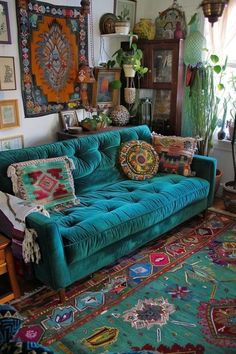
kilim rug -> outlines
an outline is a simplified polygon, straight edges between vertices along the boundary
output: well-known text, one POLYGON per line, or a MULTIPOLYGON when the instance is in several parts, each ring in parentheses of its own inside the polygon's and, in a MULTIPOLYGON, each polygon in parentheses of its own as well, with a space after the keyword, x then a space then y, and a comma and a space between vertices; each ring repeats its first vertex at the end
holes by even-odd
POLYGON ((96 273, 93 278, 83 282, 79 282, 67 289, 67 302, 63 305, 59 304, 54 293, 45 288, 31 295, 12 303, 26 319, 18 335, 21 339, 38 341, 52 349, 57 353, 75 354, 88 353, 150 353, 227 354, 236 353, 236 220, 219 213, 209 212, 205 219, 197 217, 177 228, 128 257, 123 257, 115 264, 96 273))
POLYGON ((79 63, 88 63, 88 24, 87 17, 80 14, 80 7, 59 6, 35 0, 16 0, 16 14, 18 22, 19 54, 22 77, 22 93, 25 112, 25 117, 31 117, 49 114, 54 112, 58 112, 67 107, 67 103, 78 98, 77 79, 79 63))

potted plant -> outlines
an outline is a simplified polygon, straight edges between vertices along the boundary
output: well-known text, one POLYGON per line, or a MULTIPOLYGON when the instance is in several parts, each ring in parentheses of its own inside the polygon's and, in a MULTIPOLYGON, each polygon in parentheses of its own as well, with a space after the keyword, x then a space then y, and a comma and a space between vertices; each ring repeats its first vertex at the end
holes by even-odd
POLYGON ((116 17, 115 26, 115 32, 121 34, 128 35, 130 30, 130 22, 129 13, 129 9, 125 7, 121 13, 116 17))
MULTIPOLYGON (((191 85, 187 102, 188 110, 192 124, 193 132, 193 136, 197 137, 198 143, 198 154, 208 156, 213 144, 214 133, 222 113, 222 109, 228 108, 223 105, 224 99, 224 92, 225 88, 222 82, 224 73, 227 65, 227 58, 222 66, 220 64, 219 57, 216 55, 211 55, 203 62, 198 64, 194 69, 194 77, 191 81, 191 85)), ((220 181, 223 175, 221 170, 217 168, 216 175, 215 194, 218 190, 220 185, 220 181)))
POLYGON ((198 152, 202 155, 208 155, 213 145, 213 134, 217 126, 218 121, 220 117, 222 108, 222 101, 224 98, 224 86, 222 82, 223 75, 227 64, 227 59, 223 65, 219 65, 219 57, 216 55, 211 55, 205 62, 200 63, 194 72, 194 78, 191 83, 188 100, 188 110, 192 124, 193 131, 193 135, 198 138, 198 152))
POLYGON ((129 36, 129 45, 128 50, 124 50, 123 48, 118 49, 113 55, 113 58, 115 55, 115 59, 117 63, 124 71, 125 77, 135 77, 135 65, 140 64, 143 56, 143 54, 142 50, 138 48, 136 43, 134 43, 134 39, 138 41, 138 36, 134 34, 131 33, 129 36))
POLYGON ((97 112, 97 114, 94 114, 90 117, 88 117, 84 119, 80 122, 80 124, 84 130, 90 131, 99 130, 103 129, 110 125, 112 121, 111 120, 109 116, 106 113, 102 112, 97 112))
POLYGON ((129 45, 127 51, 121 48, 112 55, 115 56, 116 62, 119 66, 123 68, 126 79, 126 88, 124 89, 125 101, 129 104, 133 104, 137 98, 137 96, 134 79, 134 78, 137 73, 139 87, 140 85, 140 79, 149 69, 143 66, 142 67, 142 62, 143 54, 142 50, 138 48, 137 43, 134 43, 134 39, 137 40, 138 36, 132 33, 129 36, 129 45))

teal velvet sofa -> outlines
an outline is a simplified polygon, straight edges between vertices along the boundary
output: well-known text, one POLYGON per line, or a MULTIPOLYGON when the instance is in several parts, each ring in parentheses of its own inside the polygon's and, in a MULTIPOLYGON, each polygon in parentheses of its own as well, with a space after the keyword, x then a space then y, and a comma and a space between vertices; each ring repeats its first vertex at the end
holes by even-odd
POLYGON ((214 192, 216 165, 216 160, 209 157, 195 156, 192 163, 192 170, 197 174, 193 177, 185 177, 181 175, 159 173, 153 178, 142 181, 128 180, 120 168, 118 161, 119 150, 122 143, 135 139, 151 142, 151 132, 147 126, 137 126, 88 136, 14 151, 5 151, 0 153, 0 190, 13 194, 11 182, 7 175, 7 169, 10 164, 22 161, 62 156, 66 155, 73 160, 76 168, 73 173, 76 194, 80 200, 80 204, 60 212, 51 213, 50 218, 38 213, 32 213, 27 218, 27 223, 30 228, 34 228, 37 232, 42 258, 39 264, 34 264, 35 275, 41 282, 60 292, 62 300, 64 295, 64 289, 70 284, 87 276, 100 268, 112 263, 118 259, 159 236, 188 219, 205 210, 212 204, 214 192))

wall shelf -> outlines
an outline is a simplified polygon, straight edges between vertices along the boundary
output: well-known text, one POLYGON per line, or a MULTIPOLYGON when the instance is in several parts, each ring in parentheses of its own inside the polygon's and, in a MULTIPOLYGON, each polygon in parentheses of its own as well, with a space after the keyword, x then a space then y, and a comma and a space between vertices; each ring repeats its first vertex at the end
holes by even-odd
POLYGON ((117 33, 111 33, 109 34, 101 34, 101 37, 110 38, 120 38, 118 37, 124 38, 128 38, 129 36, 129 35, 117 33))

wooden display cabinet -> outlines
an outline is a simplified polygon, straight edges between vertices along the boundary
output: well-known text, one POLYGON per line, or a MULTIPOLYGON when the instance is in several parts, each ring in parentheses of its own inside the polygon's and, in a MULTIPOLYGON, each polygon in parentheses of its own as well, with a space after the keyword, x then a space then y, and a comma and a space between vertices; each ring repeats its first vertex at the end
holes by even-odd
MULTIPOLYGON (((181 121, 183 98, 184 75, 183 52, 183 40, 169 39, 163 39, 161 40, 139 40, 137 44, 139 48, 143 50, 143 65, 149 68, 148 72, 141 80, 141 88, 148 89, 153 89, 153 117, 151 125, 151 128, 158 133, 168 135, 181 135, 181 121)), ((122 43, 122 47, 123 49, 127 48, 127 43, 122 43)))

